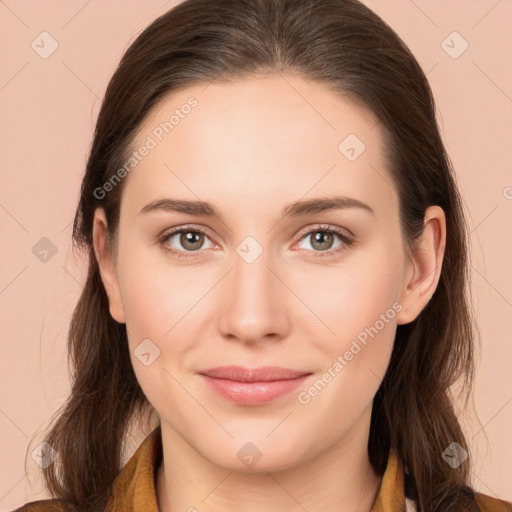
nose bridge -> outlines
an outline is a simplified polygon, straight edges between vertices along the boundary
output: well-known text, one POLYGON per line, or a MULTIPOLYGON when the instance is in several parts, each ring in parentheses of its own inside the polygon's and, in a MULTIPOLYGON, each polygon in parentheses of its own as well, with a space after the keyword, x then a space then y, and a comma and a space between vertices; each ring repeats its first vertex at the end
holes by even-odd
POLYGON ((235 337, 242 341, 249 341, 254 342, 270 335, 277 338, 285 337, 288 326, 288 317, 286 309, 286 301, 283 295, 282 284, 267 267, 272 267, 270 252, 259 244, 251 237, 247 237, 237 248, 236 252, 233 256, 233 269, 227 277, 223 291, 223 302, 219 319, 219 327, 224 336, 235 337))

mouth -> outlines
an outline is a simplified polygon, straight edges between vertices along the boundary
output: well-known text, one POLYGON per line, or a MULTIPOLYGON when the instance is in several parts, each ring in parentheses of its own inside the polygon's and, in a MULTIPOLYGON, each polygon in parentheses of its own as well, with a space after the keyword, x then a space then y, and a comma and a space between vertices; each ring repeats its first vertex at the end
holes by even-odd
POLYGON ((249 406, 256 406, 268 403, 289 393, 301 385, 313 373, 278 367, 248 368, 236 366, 224 366, 210 369, 198 373, 209 387, 209 389, 227 399, 240 405, 249 406))

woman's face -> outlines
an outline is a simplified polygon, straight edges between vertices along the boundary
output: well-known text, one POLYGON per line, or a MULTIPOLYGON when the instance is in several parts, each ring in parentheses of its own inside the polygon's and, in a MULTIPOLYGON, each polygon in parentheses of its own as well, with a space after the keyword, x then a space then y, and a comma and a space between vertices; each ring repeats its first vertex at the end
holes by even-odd
MULTIPOLYGON (((115 273, 108 274, 108 265, 103 265, 102 275, 110 300, 110 311, 117 321, 126 323, 133 366, 144 393, 161 417, 163 428, 179 436, 203 457, 223 467, 239 469, 257 462, 257 469, 273 470, 291 466, 337 445, 367 439, 372 401, 389 364, 397 324, 410 322, 423 306, 408 293, 413 267, 404 251, 399 221, 398 197, 386 167, 380 129, 373 115, 320 85, 289 75, 230 82, 214 82, 181 90, 163 100, 145 121, 131 149, 138 152, 127 166, 121 208, 115 273), (282 367, 307 376, 286 382, 246 383, 209 377, 202 373, 220 366, 239 366, 247 368, 282 367), (325 210, 325 199, 342 198, 325 210), (180 227, 184 233, 170 233, 180 227)), ((95 230, 100 233, 102 210, 96 210, 95 230)))

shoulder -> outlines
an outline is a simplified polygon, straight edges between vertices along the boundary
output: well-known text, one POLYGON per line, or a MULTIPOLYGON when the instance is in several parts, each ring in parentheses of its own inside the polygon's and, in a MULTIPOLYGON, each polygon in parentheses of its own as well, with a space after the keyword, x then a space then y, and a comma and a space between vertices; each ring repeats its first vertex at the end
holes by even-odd
POLYGON ((496 498, 490 496, 482 493, 477 492, 475 495, 475 500, 478 506, 478 510, 481 512, 512 512, 512 502, 503 500, 496 498))
POLYGON ((62 500, 53 498, 55 499, 46 499, 29 502, 18 508, 11 512, 76 512, 76 509, 62 500))

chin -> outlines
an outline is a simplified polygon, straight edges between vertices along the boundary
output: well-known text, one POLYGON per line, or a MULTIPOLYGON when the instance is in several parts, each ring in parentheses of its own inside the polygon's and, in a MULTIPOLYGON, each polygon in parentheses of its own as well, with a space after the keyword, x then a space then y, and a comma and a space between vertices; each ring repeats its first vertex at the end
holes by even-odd
POLYGON ((251 435, 236 437, 227 443, 218 443, 215 451, 211 452, 211 446, 207 447, 206 451, 202 451, 202 455, 213 463, 226 469, 244 473, 257 473, 282 471, 299 464, 302 460, 304 454, 298 451, 298 447, 305 448, 304 440, 294 439, 282 433, 280 437, 276 436, 275 440, 267 439, 263 435, 260 441, 254 438, 257 436, 251 435), (285 444, 283 438, 288 440, 285 444))

